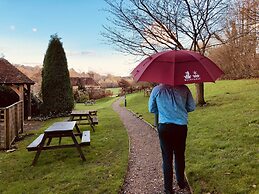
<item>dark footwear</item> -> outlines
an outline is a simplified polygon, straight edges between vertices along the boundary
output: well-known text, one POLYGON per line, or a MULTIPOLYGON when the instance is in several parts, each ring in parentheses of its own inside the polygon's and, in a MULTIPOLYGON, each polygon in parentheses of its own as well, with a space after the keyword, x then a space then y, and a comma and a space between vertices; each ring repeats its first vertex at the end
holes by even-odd
POLYGON ((175 192, 173 191, 167 190, 166 189, 164 193, 167 194, 175 194, 175 192))
POLYGON ((177 183, 180 189, 184 189, 189 188, 188 183, 184 181, 185 182, 177 183))

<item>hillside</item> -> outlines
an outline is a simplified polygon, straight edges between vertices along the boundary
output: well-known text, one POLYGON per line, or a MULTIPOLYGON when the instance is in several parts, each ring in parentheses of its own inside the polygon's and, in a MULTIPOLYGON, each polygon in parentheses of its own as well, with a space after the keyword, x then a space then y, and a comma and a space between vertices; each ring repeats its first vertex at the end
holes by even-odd
MULTIPOLYGON (((124 79, 130 82, 132 82, 132 78, 130 77, 128 77, 114 76, 110 74, 106 75, 101 75, 97 73, 90 71, 92 72, 78 72, 72 68, 69 70, 70 77, 91 77, 103 87, 118 87, 118 81, 122 79, 124 79)), ((35 82, 35 84, 32 88, 33 93, 39 93, 42 79, 41 72, 42 67, 38 66, 33 66, 35 67, 30 66, 20 65, 13 65, 19 70, 26 75, 35 82)))

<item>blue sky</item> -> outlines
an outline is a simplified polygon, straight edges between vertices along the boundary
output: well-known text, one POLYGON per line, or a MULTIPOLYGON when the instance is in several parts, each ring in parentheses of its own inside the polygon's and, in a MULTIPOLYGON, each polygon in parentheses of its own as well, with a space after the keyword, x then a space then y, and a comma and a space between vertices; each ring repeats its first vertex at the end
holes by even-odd
POLYGON ((101 74, 105 74, 110 73, 114 75, 128 75, 135 65, 135 58, 124 55, 113 50, 111 46, 106 45, 104 38, 99 34, 104 30, 102 25, 106 23, 106 13, 102 10, 108 6, 103 0, 0 0, 0 22, 1 26, 0 31, 0 58, 2 54, 10 62, 16 64, 20 64, 32 66, 37 65, 42 65, 45 53, 50 39, 50 35, 57 33, 61 40, 67 56, 68 64, 68 68, 73 68, 78 71, 94 71, 101 74))

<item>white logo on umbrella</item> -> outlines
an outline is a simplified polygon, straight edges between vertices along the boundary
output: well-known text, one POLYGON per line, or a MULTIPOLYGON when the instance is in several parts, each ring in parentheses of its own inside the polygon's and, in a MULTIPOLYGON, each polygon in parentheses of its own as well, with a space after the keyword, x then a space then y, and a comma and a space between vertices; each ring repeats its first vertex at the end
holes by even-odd
POLYGON ((191 78, 190 72, 188 71, 186 72, 185 73, 185 77, 184 75, 185 81, 187 80, 190 80, 191 78))
POLYGON ((184 81, 189 81, 200 80, 200 75, 196 72, 198 71, 193 71, 193 72, 192 76, 189 71, 186 71, 185 74, 184 79, 185 77, 184 81))

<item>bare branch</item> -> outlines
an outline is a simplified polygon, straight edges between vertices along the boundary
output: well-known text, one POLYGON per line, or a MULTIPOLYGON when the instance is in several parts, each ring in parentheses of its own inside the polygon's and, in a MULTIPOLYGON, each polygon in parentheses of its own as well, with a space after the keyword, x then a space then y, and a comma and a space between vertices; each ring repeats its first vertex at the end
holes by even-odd
POLYGON ((211 38, 223 28, 221 25, 227 9, 226 0, 145 0, 105 0, 111 8, 107 11, 112 15, 108 19, 112 25, 104 27, 105 31, 103 35, 110 43, 114 45, 122 52, 138 55, 146 55, 166 49, 183 49, 189 47, 190 49, 197 50, 200 52, 204 52, 211 38))

